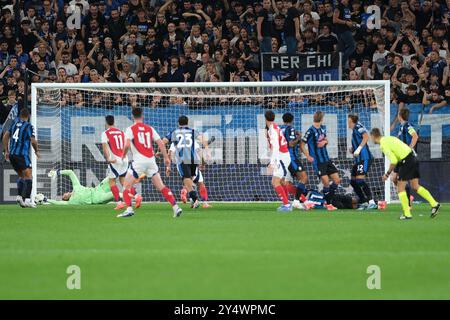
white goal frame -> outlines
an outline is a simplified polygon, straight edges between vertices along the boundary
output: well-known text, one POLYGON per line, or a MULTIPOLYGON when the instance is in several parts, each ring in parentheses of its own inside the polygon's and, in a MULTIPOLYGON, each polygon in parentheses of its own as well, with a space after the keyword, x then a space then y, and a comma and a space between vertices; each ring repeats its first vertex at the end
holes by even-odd
MULTIPOLYGON (((112 89, 119 88, 154 88, 154 89, 171 87, 178 88, 235 88, 252 86, 264 88, 269 88, 291 86, 305 87, 328 86, 341 86, 345 85, 352 86, 352 85, 367 86, 371 85, 384 87, 384 135, 390 135, 390 128, 391 120, 390 113, 391 109, 390 100, 390 80, 367 80, 361 81, 356 81, 293 81, 271 82, 212 82, 201 83, 197 82, 181 83, 170 83, 166 82, 160 83, 31 83, 31 123, 35 128, 37 123, 37 95, 38 89, 91 89, 108 87, 112 89)), ((391 182, 389 178, 384 185, 384 191, 385 201, 391 203, 391 182)), ((37 184, 37 170, 33 170, 33 183, 32 196, 36 196, 37 184)), ((35 153, 31 152, 32 167, 37 169, 37 159, 35 153)), ((385 155, 384 160, 385 172, 389 167, 389 161, 385 155)), ((36 127, 36 136, 38 131, 36 127)), ((38 141, 40 137, 36 137, 38 141)))

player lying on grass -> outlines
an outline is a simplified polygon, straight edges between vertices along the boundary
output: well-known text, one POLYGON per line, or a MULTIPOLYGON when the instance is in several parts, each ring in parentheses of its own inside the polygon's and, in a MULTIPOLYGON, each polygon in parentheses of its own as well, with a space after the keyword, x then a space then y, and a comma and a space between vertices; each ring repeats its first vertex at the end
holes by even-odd
POLYGON ((282 206, 277 209, 280 212, 292 211, 292 206, 289 202, 289 199, 283 186, 283 183, 288 174, 288 170, 291 160, 287 142, 281 130, 275 122, 275 115, 273 111, 269 110, 265 112, 265 118, 268 143, 271 154, 268 169, 269 174, 272 174, 272 185, 275 191, 282 202, 282 206))
POLYGON ((359 116, 351 113, 348 117, 348 128, 352 130, 352 141, 351 139, 352 146, 349 151, 354 156, 354 164, 351 171, 351 179, 350 183, 359 199, 360 206, 359 210, 372 209, 377 209, 377 205, 373 199, 371 190, 365 179, 367 175, 373 160, 373 157, 367 143, 369 139, 369 135, 367 130, 359 120, 359 116))
MULTIPOLYGON (((103 151, 105 158, 108 163, 108 175, 110 188, 115 200, 116 204, 115 210, 120 210, 124 208, 125 204, 120 199, 120 193, 116 182, 117 178, 122 186, 123 186, 125 176, 127 172, 129 164, 128 161, 128 157, 123 155, 125 138, 124 132, 114 126, 115 118, 111 115, 107 115, 105 118, 105 122, 106 129, 102 134, 101 139, 103 151)), ((142 198, 140 195, 136 195, 136 191, 133 186, 130 190, 131 195, 134 196, 135 206, 139 208, 142 198)))
POLYGON ((32 146, 35 152, 37 158, 39 158, 38 144, 35 138, 35 133, 34 128, 28 121, 30 115, 27 108, 22 108, 19 118, 14 121, 9 130, 4 133, 3 140, 3 147, 5 155, 5 160, 10 162, 13 168, 18 175, 17 186, 18 191, 17 202, 21 207, 36 207, 34 202, 31 201, 32 183, 32 172, 30 156, 30 146, 32 146))
POLYGON ((293 126, 294 116, 290 113, 285 113, 282 118, 284 124, 280 127, 288 144, 288 148, 290 156, 291 161, 288 167, 289 172, 292 178, 297 180, 298 182, 296 186, 293 185, 294 181, 291 182, 286 179, 284 185, 287 196, 289 193, 294 194, 295 199, 293 203, 293 207, 299 208, 301 196, 306 196, 306 185, 308 181, 308 177, 303 165, 300 159, 301 157, 299 150, 299 145, 301 140, 301 136, 300 132, 296 131, 293 126))
POLYGON ((52 204, 59 205, 75 205, 98 204, 105 204, 114 200, 114 197, 109 184, 109 178, 107 177, 101 181, 99 185, 95 187, 86 187, 82 185, 73 170, 51 170, 48 174, 49 178, 55 179, 59 176, 66 176, 70 179, 72 186, 72 191, 64 193, 61 201, 49 199, 47 201, 52 204))
MULTIPOLYGON (((408 121, 410 112, 406 107, 400 110, 398 114, 398 120, 400 124, 399 130, 397 134, 397 137, 406 144, 410 146, 415 152, 416 150, 417 144, 419 137, 412 124, 408 121)), ((409 202, 409 206, 411 207, 411 201, 413 198, 411 194, 411 188, 408 182, 405 187, 405 191, 409 202)), ((392 175, 392 180, 395 185, 397 185, 398 177, 398 167, 396 167, 392 175)))
POLYGON ((302 204, 304 209, 307 210, 314 208, 315 209, 326 209, 330 211, 338 209, 358 209, 358 199, 348 195, 335 194, 330 204, 325 199, 325 195, 317 191, 313 190, 308 190, 305 199, 304 203, 302 204))
POLYGON ((340 179, 338 170, 328 155, 327 148, 328 141, 325 127, 323 124, 324 113, 320 110, 315 112, 313 119, 313 125, 307 130, 302 139, 300 147, 302 151, 310 162, 312 162, 314 170, 323 184, 323 192, 328 202, 330 202, 336 191, 340 183, 340 179))
POLYGON ((383 177, 384 182, 388 179, 395 168, 398 167, 398 177, 397 186, 398 196, 401 202, 403 213, 400 218, 402 220, 411 219, 412 217, 405 188, 408 181, 413 189, 431 205, 431 217, 434 218, 438 213, 440 205, 433 197, 428 190, 419 184, 420 173, 419 170, 419 163, 416 157, 415 153, 412 148, 394 136, 382 136, 379 128, 373 128, 370 133, 373 143, 380 145, 381 150, 390 161, 390 167, 383 177))
POLYGON ((189 118, 185 116, 180 116, 178 120, 178 128, 168 133, 162 140, 165 145, 170 144, 169 157, 176 163, 178 172, 183 180, 183 187, 181 191, 181 199, 185 204, 187 201, 187 196, 189 196, 191 203, 191 207, 198 207, 198 195, 194 188, 194 184, 196 184, 199 192, 200 198, 203 202, 202 207, 207 208, 211 206, 207 203, 208 197, 208 192, 204 180, 203 175, 200 169, 204 162, 204 154, 202 147, 206 149, 209 144, 202 134, 188 127, 189 118))
POLYGON ((167 153, 165 146, 156 130, 143 122, 144 118, 143 110, 140 108, 133 108, 132 113, 134 124, 127 128, 125 132, 125 143, 123 157, 127 155, 128 150, 131 151, 133 158, 124 180, 124 186, 123 197, 127 207, 126 211, 117 217, 129 217, 134 215, 134 211, 131 205, 131 200, 130 193, 134 183, 140 176, 145 175, 150 178, 156 189, 159 190, 166 200, 171 204, 173 211, 173 216, 178 217, 182 214, 182 210, 177 204, 174 196, 172 192, 163 182, 159 173, 159 169, 156 163, 153 143, 157 144, 163 156, 166 167, 166 174, 170 174, 170 169, 171 161, 167 153))

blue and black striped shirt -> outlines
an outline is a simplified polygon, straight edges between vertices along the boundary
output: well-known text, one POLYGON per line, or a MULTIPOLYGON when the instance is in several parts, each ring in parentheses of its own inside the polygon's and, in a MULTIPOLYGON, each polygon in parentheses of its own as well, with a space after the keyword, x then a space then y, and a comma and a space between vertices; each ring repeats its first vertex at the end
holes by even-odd
MULTIPOLYGON (((366 128, 359 122, 355 124, 355 126, 352 131, 352 147, 354 152, 357 149, 361 143, 363 139, 363 135, 368 132, 366 128)), ((372 155, 369 148, 368 144, 366 143, 362 149, 358 157, 355 157, 355 163, 358 163, 365 160, 369 160, 372 159, 372 155)))
POLYGON ((31 137, 35 136, 34 128, 29 122, 21 120, 19 117, 12 125, 9 130, 10 135, 9 146, 9 153, 12 155, 28 157, 29 155, 31 143, 31 137))
POLYGON ((291 160, 300 160, 299 144, 298 144, 293 147, 289 146, 289 142, 296 139, 295 129, 292 126, 288 125, 283 125, 279 127, 282 131, 288 144, 288 148, 290 155, 291 160))
POLYGON ((312 126, 308 129, 303 137, 302 136, 302 141, 308 145, 308 149, 310 156, 314 158, 314 164, 329 162, 330 160, 327 150, 326 145, 320 148, 318 147, 318 143, 326 139, 326 130, 323 125, 318 128, 312 126))
POLYGON ((412 134, 416 132, 412 124, 408 122, 404 122, 406 123, 401 124, 398 132, 397 137, 402 141, 408 145, 410 145, 412 140, 412 134))

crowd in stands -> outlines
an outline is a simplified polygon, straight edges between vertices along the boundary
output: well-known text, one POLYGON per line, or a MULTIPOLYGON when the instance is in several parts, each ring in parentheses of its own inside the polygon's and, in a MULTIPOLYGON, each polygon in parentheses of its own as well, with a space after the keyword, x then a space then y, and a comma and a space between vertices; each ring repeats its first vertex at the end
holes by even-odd
POLYGON ((23 101, 29 82, 182 82, 261 81, 261 52, 279 53, 342 52, 344 70, 343 79, 355 80, 390 79, 392 84, 392 101, 400 105, 412 103, 436 103, 433 110, 450 104, 449 0, 262 0, 20 0, 0 0, 0 124, 4 121, 11 107, 23 101), (367 27, 367 8, 370 4, 380 7, 381 18, 376 28, 367 27))

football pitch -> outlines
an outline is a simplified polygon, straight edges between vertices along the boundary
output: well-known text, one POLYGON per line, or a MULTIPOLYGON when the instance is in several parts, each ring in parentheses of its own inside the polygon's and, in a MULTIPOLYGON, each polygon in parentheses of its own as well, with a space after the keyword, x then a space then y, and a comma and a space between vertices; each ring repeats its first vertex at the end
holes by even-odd
POLYGON ((177 219, 172 218, 172 210, 168 204, 145 204, 133 218, 117 219, 112 205, 67 207, 41 206, 34 210, 10 205, 0 207, 0 299, 450 299, 450 205, 445 203, 436 219, 429 219, 429 206, 416 204, 413 210, 414 220, 399 221, 400 209, 398 205, 391 205, 384 211, 351 211, 341 210, 330 212, 319 210, 276 213, 276 203, 258 204, 215 204, 212 208, 192 210, 183 204, 184 215, 177 219), (68 266, 79 266, 81 289, 68 290, 67 286, 68 266), (381 289, 368 289, 367 281, 378 266, 381 289))

